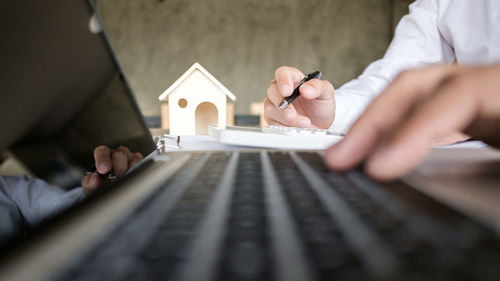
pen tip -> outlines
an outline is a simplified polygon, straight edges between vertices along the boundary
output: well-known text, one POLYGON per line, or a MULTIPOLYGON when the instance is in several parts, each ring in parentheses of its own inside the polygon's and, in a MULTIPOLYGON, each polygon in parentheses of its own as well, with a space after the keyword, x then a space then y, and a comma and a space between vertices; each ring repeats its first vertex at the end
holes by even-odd
POLYGON ((288 106, 288 102, 285 100, 284 100, 279 104, 278 109, 279 109, 281 110, 287 107, 288 106))

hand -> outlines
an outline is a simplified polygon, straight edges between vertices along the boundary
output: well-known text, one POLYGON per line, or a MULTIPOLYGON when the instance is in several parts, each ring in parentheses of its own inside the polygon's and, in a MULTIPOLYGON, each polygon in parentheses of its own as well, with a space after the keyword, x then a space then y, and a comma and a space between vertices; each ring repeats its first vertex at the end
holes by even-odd
POLYGON ((325 160, 328 166, 337 170, 347 170, 364 161, 367 174, 379 180, 389 180, 406 174, 424 157, 430 145, 442 136, 459 132, 463 132, 496 146, 500 145, 500 65, 477 67, 462 67, 454 66, 438 66, 409 71, 401 74, 365 112, 354 124, 343 140, 325 152, 325 160))
POLYGON ((264 119, 271 125, 277 125, 297 127, 309 127, 327 129, 333 121, 335 111, 334 88, 330 82, 323 80, 313 79, 303 84, 300 88, 300 96, 294 100, 292 104, 288 105, 285 109, 279 111, 278 106, 285 97, 290 96, 299 82, 306 76, 296 68, 283 66, 276 70, 275 77, 271 83, 267 91, 267 96, 264 103, 264 119))
POLYGON ((103 184, 102 174, 104 175, 111 171, 117 176, 122 176, 131 168, 133 167, 144 158, 140 152, 131 153, 127 147, 121 146, 115 149, 112 149, 103 145, 96 148, 94 152, 95 165, 97 172, 85 176, 81 182, 84 194, 88 194, 103 184))

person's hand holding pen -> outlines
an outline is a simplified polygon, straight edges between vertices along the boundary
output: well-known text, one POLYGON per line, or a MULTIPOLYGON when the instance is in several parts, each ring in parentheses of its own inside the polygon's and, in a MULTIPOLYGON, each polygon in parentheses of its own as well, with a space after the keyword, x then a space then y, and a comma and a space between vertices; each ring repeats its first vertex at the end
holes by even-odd
POLYGON ((285 108, 279 110, 279 106, 285 98, 290 96, 294 90, 305 76, 302 72, 295 68, 283 66, 276 70, 275 77, 272 81, 267 91, 267 96, 264 103, 264 119, 271 125, 276 125, 297 127, 328 128, 333 122, 335 111, 334 88, 331 83, 325 80, 312 79, 304 83, 299 87, 300 95, 294 101, 285 108))
POLYGON ((133 167, 143 159, 142 154, 138 152, 132 153, 127 147, 121 146, 115 149, 112 149, 106 146, 102 145, 94 149, 94 155, 96 171, 85 176, 81 181, 83 193, 88 194, 103 184, 103 176, 110 172, 119 177, 124 175, 129 169, 133 167))

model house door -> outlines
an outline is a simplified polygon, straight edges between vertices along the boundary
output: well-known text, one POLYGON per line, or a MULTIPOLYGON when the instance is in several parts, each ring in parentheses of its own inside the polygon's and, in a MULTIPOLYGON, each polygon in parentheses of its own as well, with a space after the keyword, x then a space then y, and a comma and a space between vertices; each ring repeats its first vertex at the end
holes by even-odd
POLYGON ((195 113, 196 131, 196 135, 208 135, 208 125, 218 125, 218 112, 216 107, 212 103, 208 102, 204 102, 197 106, 195 113))

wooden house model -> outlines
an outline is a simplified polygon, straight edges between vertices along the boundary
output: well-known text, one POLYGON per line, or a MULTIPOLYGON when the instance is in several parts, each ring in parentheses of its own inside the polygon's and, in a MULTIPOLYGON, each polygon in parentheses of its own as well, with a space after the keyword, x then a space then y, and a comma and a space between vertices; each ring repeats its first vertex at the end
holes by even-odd
POLYGON ((234 124, 234 102, 236 98, 233 94, 203 67, 199 63, 195 63, 178 79, 166 90, 158 98, 162 102, 161 109, 161 120, 163 129, 169 129, 169 133, 173 135, 199 135, 208 133, 208 125, 217 125, 222 126, 234 124))

